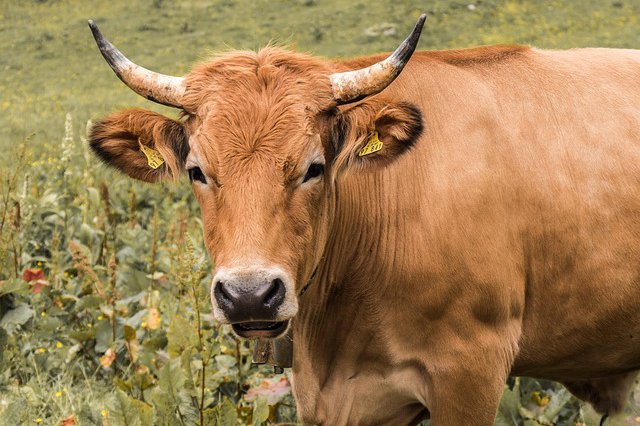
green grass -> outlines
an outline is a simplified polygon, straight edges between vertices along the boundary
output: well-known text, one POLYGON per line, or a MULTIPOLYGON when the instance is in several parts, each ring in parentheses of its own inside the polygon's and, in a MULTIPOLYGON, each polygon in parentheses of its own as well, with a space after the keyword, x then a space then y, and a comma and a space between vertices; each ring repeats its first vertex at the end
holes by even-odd
MULTIPOLYGON (((207 289, 211 270, 202 248, 198 209, 186 184, 150 186, 131 181, 99 166, 83 145, 86 123, 120 108, 139 106, 176 116, 176 110, 155 105, 133 94, 115 77, 98 52, 85 21, 94 18, 108 38, 136 63, 166 74, 181 75, 219 49, 256 49, 273 41, 326 57, 354 56, 393 49, 408 32, 421 12, 429 13, 419 48, 428 49, 458 48, 491 43, 522 43, 550 49, 586 46, 640 47, 640 0, 587 1, 492 1, 462 2, 437 0, 428 2, 308 0, 119 1, 41 0, 3 0, 0 6, 0 158, 0 315, 14 312, 0 320, 0 424, 57 424, 72 415, 78 424, 143 424, 152 416, 158 424, 218 424, 292 421, 295 417, 288 394, 272 401, 247 399, 270 376, 268 368, 250 367, 250 346, 211 323, 207 289), (41 270, 47 283, 39 294, 20 277, 26 268, 41 270), (379 34, 382 26, 396 29, 391 35, 379 34), (150 320, 158 312, 161 322, 152 326, 150 320), (190 240, 192 250, 179 250, 190 240)), ((502 424, 598 424, 593 412, 553 384, 523 378, 506 390, 498 422, 502 424)), ((608 424, 640 424, 635 392, 626 413, 608 424)))

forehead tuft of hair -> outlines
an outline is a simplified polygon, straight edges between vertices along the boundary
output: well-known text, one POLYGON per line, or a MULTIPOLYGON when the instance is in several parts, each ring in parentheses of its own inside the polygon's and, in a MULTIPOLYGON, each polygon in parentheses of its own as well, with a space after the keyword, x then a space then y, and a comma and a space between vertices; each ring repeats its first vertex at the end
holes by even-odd
POLYGON ((333 72, 331 62, 305 54, 293 52, 277 47, 267 47, 257 52, 239 51, 226 53, 196 67, 186 78, 187 83, 186 106, 203 120, 203 131, 207 146, 201 146, 202 155, 211 159, 216 158, 218 162, 248 160, 252 158, 274 158, 277 152, 291 141, 301 142, 314 134, 313 123, 308 117, 329 107, 334 103, 329 75, 333 72))
POLYGON ((268 46, 256 52, 252 51, 232 51, 220 54, 198 65, 186 76, 187 92, 184 103, 187 110, 195 111, 201 106, 211 101, 218 94, 222 93, 227 94, 228 90, 247 88, 255 84, 260 84, 264 86, 279 86, 283 89, 296 90, 300 92, 307 91, 308 96, 314 96, 320 108, 324 108, 333 103, 331 87, 328 76, 335 71, 334 64, 330 61, 307 54, 291 51, 277 46, 268 46))

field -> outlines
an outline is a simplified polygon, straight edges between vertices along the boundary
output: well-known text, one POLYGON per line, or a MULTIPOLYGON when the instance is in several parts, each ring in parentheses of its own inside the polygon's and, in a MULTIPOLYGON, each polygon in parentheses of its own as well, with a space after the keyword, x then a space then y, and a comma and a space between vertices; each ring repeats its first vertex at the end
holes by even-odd
MULTIPOLYGON (((179 75, 217 51, 229 49, 257 49, 271 41, 326 57, 352 56, 394 49, 422 12, 429 13, 419 48, 439 49, 498 43, 523 43, 551 49, 590 46, 640 48, 640 0, 535 1, 531 0, 435 1, 244 0, 174 1, 163 0, 88 2, 73 0, 3 0, 0 6, 0 280, 0 425, 34 424, 53 425, 192 425, 297 424, 287 374, 275 376, 270 368, 251 365, 251 343, 234 338, 229 329, 212 322, 208 290, 212 269, 203 247, 198 208, 187 183, 150 185, 134 182, 103 167, 89 154, 84 139, 90 122, 123 107, 141 106, 175 117, 177 111, 153 104, 132 93, 116 78, 98 53, 85 21, 94 18, 108 38, 135 62, 162 73, 179 75)), ((516 378, 507 384, 496 425, 599 424, 594 412, 555 383, 516 378)), ((640 388, 631 395, 626 412, 606 425, 640 425, 640 388)))

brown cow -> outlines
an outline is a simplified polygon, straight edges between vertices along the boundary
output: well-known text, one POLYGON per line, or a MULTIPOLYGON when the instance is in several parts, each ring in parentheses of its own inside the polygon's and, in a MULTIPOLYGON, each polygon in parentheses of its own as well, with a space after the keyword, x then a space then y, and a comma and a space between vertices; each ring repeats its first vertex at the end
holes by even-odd
POLYGON ((176 121, 146 110, 124 110, 96 123, 90 135, 91 146, 105 162, 140 180, 154 181, 188 172, 202 210, 206 245, 216 267, 211 293, 215 317, 245 337, 279 337, 288 330, 294 339, 293 387, 300 417, 307 422, 326 424, 408 424, 429 414, 434 425, 492 424, 508 374, 540 377, 560 381, 603 414, 621 411, 640 361, 640 51, 595 49, 545 51, 519 46, 499 46, 453 51, 413 53, 424 17, 395 54, 335 62, 276 48, 228 53, 199 66, 183 78, 160 75, 131 63, 90 24, 102 53, 120 78, 141 96, 184 110, 183 118, 176 121), (141 148, 158 150, 166 163, 152 169, 141 148))

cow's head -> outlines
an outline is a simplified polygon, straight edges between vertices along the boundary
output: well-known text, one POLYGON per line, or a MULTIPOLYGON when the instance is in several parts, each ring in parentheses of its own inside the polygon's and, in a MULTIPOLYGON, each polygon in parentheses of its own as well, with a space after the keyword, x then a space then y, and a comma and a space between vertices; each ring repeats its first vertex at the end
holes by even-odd
POLYGON ((289 320, 297 314, 299 295, 309 281, 322 256, 330 226, 334 182, 339 173, 348 168, 373 168, 385 164, 410 147, 421 130, 421 113, 407 103, 369 99, 352 107, 338 108, 364 99, 380 92, 396 78, 414 51, 424 22, 423 14, 411 34, 393 54, 384 60, 359 70, 336 72, 334 63, 280 49, 268 48, 257 52, 233 52, 198 67, 184 77, 171 77, 147 70, 131 62, 103 37, 93 22, 89 23, 102 54, 120 79, 136 92, 153 101, 184 110, 180 121, 150 111, 135 109, 115 113, 95 124, 90 135, 90 145, 102 160, 134 178, 150 182, 178 176, 186 170, 202 210, 205 243, 216 268, 211 290, 215 318, 220 322, 233 324, 235 332, 244 337, 277 337, 286 331, 289 320), (371 149, 368 142, 374 130, 382 144, 371 149), (147 158, 155 152, 162 156, 155 163, 147 158))

